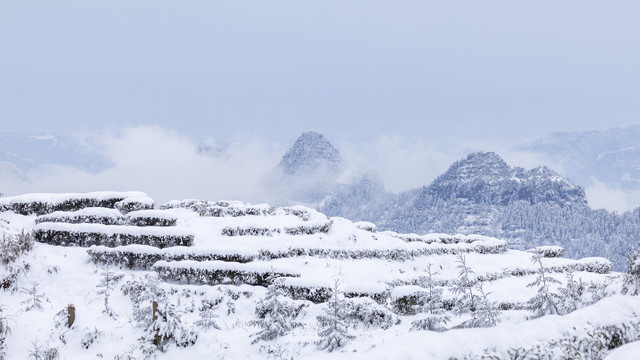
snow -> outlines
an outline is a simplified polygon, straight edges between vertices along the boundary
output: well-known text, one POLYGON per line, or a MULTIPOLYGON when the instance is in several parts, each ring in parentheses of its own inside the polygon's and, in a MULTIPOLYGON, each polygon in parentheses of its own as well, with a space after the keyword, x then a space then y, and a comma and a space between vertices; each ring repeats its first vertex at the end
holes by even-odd
MULTIPOLYGON (((110 234, 195 236, 193 246, 175 246, 162 249, 138 244, 114 247, 69 248, 36 243, 33 251, 24 257, 31 267, 18 277, 21 290, 37 284, 38 291, 45 294, 44 309, 26 311, 21 303, 27 296, 0 290, 0 302, 15 319, 7 347, 9 358, 26 358, 36 337, 45 345, 59 347, 63 359, 90 358, 140 357, 139 340, 146 330, 133 318, 131 297, 121 291, 123 284, 133 281, 148 285, 158 279, 156 271, 132 270, 111 265, 111 271, 124 275, 110 295, 109 304, 118 314, 115 319, 103 314, 104 300, 97 290, 106 265, 93 263, 86 251, 162 255, 164 260, 155 263, 155 269, 252 272, 289 274, 279 280, 293 292, 300 290, 299 299, 305 299, 304 289, 317 299, 327 295, 338 278, 345 294, 395 299, 426 290, 424 281, 429 267, 437 273, 433 278, 445 301, 454 304, 458 297, 449 290, 458 277, 457 259, 461 254, 489 294, 488 299, 497 303, 515 305, 515 309, 503 311, 502 322, 497 327, 484 329, 451 329, 468 319, 468 315, 454 316, 446 332, 410 331, 412 321, 427 315, 399 316, 403 321, 386 330, 375 326, 361 326, 351 329, 357 337, 333 353, 320 352, 313 344, 319 339, 317 316, 323 313, 325 304, 301 300, 288 300, 305 307, 297 321, 305 324, 279 339, 251 345, 251 335, 259 330, 249 324, 256 319, 255 306, 266 294, 266 286, 185 284, 169 279, 157 283, 165 294, 162 300, 173 305, 187 328, 198 330, 198 338, 195 344, 186 348, 170 346, 166 353, 155 352, 159 359, 190 358, 250 359, 271 357, 269 350, 279 346, 287 352, 286 358, 405 359, 421 358, 446 359, 482 354, 487 349, 503 356, 509 348, 543 344, 560 338, 586 334, 595 327, 624 324, 635 319, 640 310, 638 297, 614 296, 564 316, 548 316, 528 321, 529 313, 519 309, 538 289, 526 286, 535 279, 538 268, 531 260, 531 253, 508 249, 505 240, 475 235, 372 233, 343 218, 329 218, 318 212, 304 207, 275 208, 265 205, 254 206, 237 202, 216 203, 245 210, 221 217, 202 215, 181 205, 185 202, 171 202, 180 205, 162 210, 143 210, 129 213, 128 217, 152 217, 178 220, 176 227, 142 227, 119 225, 49 223, 34 224, 36 217, 0 211, 0 230, 9 234, 31 229, 110 234), (224 236, 225 227, 260 226, 278 229, 331 222, 330 230, 325 233, 267 236, 224 236), (77 312, 77 324, 65 333, 65 343, 61 343, 52 324, 55 313, 73 303, 77 312), (201 318, 200 310, 207 301, 216 304, 212 310, 223 330, 197 328, 195 322, 201 318), (250 262, 196 261, 192 258, 209 254, 238 255, 250 262), (88 350, 80 345, 83 336, 97 328, 103 334, 88 350), (186 260, 167 261, 181 256, 186 260)), ((549 276, 561 282, 550 287, 553 292, 566 285, 565 271, 574 269, 574 278, 597 284, 610 283, 609 294, 621 288, 621 274, 609 272, 611 262, 602 258, 571 259, 561 258, 542 258, 542 263, 549 276)), ((74 212, 49 214, 55 216, 87 214, 116 215, 116 209, 85 209, 74 212)), ((390 311, 381 302, 376 309, 390 311)), ((368 302, 353 300, 363 307, 368 302)))
POLYGON ((637 360, 640 353, 640 341, 635 341, 622 346, 612 351, 604 360, 637 360))
POLYGON ((102 191, 97 192, 81 193, 34 193, 0 198, 0 205, 6 205, 18 203, 28 203, 39 202, 44 203, 59 204, 69 200, 91 199, 100 200, 106 200, 122 198, 122 199, 133 198, 147 202, 150 198, 143 192, 132 191, 126 192, 102 191))

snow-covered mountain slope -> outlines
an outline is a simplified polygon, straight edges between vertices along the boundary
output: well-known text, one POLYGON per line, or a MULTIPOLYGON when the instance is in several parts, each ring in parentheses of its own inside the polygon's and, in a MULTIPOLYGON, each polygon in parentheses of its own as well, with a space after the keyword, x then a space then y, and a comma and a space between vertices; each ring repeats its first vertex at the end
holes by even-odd
POLYGON ((601 255, 610 258, 619 270, 624 269, 627 249, 636 242, 635 235, 640 229, 640 218, 636 211, 618 214, 600 210, 593 210, 588 206, 583 189, 544 166, 529 170, 509 166, 496 153, 482 152, 471 154, 453 164, 448 170, 429 185, 398 194, 387 193, 380 182, 375 181, 375 176, 365 177, 360 181, 339 187, 318 205, 319 210, 333 216, 343 216, 353 220, 362 220, 376 223, 380 229, 402 232, 429 233, 435 232, 479 234, 507 239, 513 247, 524 249, 544 244, 553 244, 565 247, 569 257, 579 257, 601 255))
POLYGON ((575 181, 586 186, 591 184, 594 178, 613 189, 620 189, 628 191, 640 191, 640 126, 632 126, 625 128, 614 128, 604 131, 592 131, 569 133, 557 133, 522 146, 523 150, 538 152, 551 159, 554 163, 561 164, 564 175, 575 181))
POLYGON ((298 206, 280 208, 229 201, 176 200, 151 210, 144 194, 103 192, 88 194, 38 194, 4 199, 5 211, 0 212, 0 228, 6 233, 2 263, 0 274, 0 328, 10 326, 11 333, 0 331, 0 352, 10 359, 48 352, 63 359, 98 358, 189 358, 193 359, 292 358, 343 356, 390 358, 403 352, 406 358, 456 358, 480 356, 486 352, 528 351, 537 345, 560 353, 588 343, 617 346, 636 339, 640 328, 635 297, 623 296, 598 301, 624 289, 630 294, 635 288, 618 273, 611 272, 611 263, 604 258, 564 259, 560 247, 545 247, 526 251, 509 250, 506 241, 480 235, 404 234, 377 231, 375 225, 326 216, 312 209, 298 206), (445 346, 469 335, 479 340, 462 347, 445 346), (561 334, 570 340, 561 344, 552 343, 552 334, 561 334), (569 315, 547 317, 529 322, 535 317, 556 313, 569 315), (495 338, 498 334, 506 339, 496 348, 495 338), (605 310, 613 313, 606 318, 594 315, 605 310), (417 338, 431 339, 435 342, 418 344, 417 338), (50 209, 39 213, 19 209, 50 209), (618 340, 602 340, 601 333, 618 340), (574 334, 582 343, 571 342, 574 334), (101 199, 100 205, 86 199, 101 199), (592 313, 593 322, 583 321, 592 313), (518 342, 526 334, 527 342, 518 342))

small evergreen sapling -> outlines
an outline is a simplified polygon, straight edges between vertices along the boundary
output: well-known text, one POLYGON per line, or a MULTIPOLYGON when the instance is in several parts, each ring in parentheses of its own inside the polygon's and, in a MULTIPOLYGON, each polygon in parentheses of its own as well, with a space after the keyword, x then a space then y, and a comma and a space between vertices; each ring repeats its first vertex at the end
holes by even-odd
POLYGON ((488 295, 491 293, 486 293, 481 282, 480 281, 476 287, 479 294, 478 309, 476 313, 475 320, 473 327, 491 327, 496 325, 499 321, 501 315, 501 311, 496 307, 494 303, 488 300, 488 295))
POLYGON ((331 352, 344 346, 348 340, 355 338, 349 333, 347 320, 348 318, 347 309, 340 286, 339 279, 334 279, 333 293, 324 310, 324 314, 317 318, 321 326, 319 333, 320 338, 317 342, 318 347, 322 350, 326 350, 331 352))
POLYGON ((253 344, 259 341, 269 341, 284 335, 291 330, 303 325, 295 320, 300 313, 304 305, 299 306, 291 305, 287 303, 283 294, 279 282, 269 286, 267 292, 266 297, 259 302, 256 307, 256 313, 259 319, 251 323, 258 326, 262 329, 254 334, 253 344))
POLYGON ((219 330, 221 329, 217 322, 218 314, 216 314, 216 310, 221 300, 222 299, 217 299, 213 301, 204 299, 202 302, 202 304, 199 308, 200 319, 194 323, 195 325, 206 329, 213 328, 219 330))
POLYGON ((561 282, 549 276, 548 275, 541 261, 542 257, 538 254, 534 254, 531 259, 532 262, 539 265, 538 274, 535 280, 526 286, 529 287, 539 286, 537 294, 526 303, 526 309, 533 312, 537 316, 554 315, 559 313, 557 304, 561 301, 559 297, 556 293, 551 292, 549 288, 550 284, 557 284, 561 282))
MULTIPOLYGON (((640 291, 640 250, 629 249, 627 257, 627 273, 624 278, 624 284, 622 290, 622 295, 639 295, 640 291)), ((640 244, 637 246, 640 247, 640 244)))
POLYGON ((116 312, 109 306, 109 299, 110 295, 116 284, 119 280, 123 278, 124 274, 116 274, 107 266, 102 273, 99 283, 96 287, 98 288, 98 295, 104 295, 104 308, 102 312, 107 315, 115 319, 117 316, 116 312))
POLYGON ((21 302, 22 305, 25 306, 25 311, 29 311, 35 309, 40 310, 44 309, 42 304, 44 297, 44 293, 38 292, 37 283, 33 283, 31 288, 23 289, 22 293, 28 295, 27 299, 21 302))
POLYGON ((578 281, 574 280, 574 275, 573 271, 569 271, 566 275, 566 286, 559 289, 560 300, 561 300, 558 306, 559 313, 563 314, 567 314, 572 312, 583 306, 582 295, 586 292, 586 287, 580 278, 578 281))
POLYGON ((425 283, 423 285, 426 289, 426 296, 423 297, 422 302, 424 304, 422 310, 428 314, 424 319, 422 319, 412 322, 411 330, 421 330, 442 331, 446 330, 445 325, 450 321, 450 317, 446 313, 442 299, 443 289, 436 287, 435 276, 439 274, 437 271, 433 271, 432 268, 433 264, 429 263, 427 267, 427 275, 425 283))
POLYGON ((466 258, 461 255, 457 255, 457 267, 459 270, 458 279, 454 281, 454 287, 450 290, 455 294, 461 294, 460 305, 453 311, 460 316, 470 312, 472 319, 465 325, 473 327, 477 320, 477 306, 480 299, 479 295, 474 293, 475 282, 477 282, 476 275, 470 267, 466 263, 466 258))

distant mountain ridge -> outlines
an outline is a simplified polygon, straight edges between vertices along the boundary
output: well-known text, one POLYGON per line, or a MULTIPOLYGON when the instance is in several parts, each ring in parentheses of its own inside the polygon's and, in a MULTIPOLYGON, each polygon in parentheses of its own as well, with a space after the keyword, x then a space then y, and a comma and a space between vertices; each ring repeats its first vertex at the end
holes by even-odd
MULTIPOLYGON (((478 152, 469 155, 453 164, 430 184, 397 194, 386 191, 380 176, 374 172, 364 173, 345 182, 334 182, 324 189, 325 196, 316 198, 315 208, 330 216, 340 216, 355 221, 363 220, 375 223, 380 230, 390 230, 403 233, 445 233, 478 234, 507 239, 516 248, 527 248, 547 244, 564 246, 571 257, 604 256, 612 260, 617 269, 622 269, 625 265, 626 250, 637 240, 635 234, 640 233, 640 210, 619 215, 602 210, 593 210, 588 206, 584 189, 544 165, 528 170, 518 167, 510 167, 498 154, 491 152, 478 152)), ((308 161, 306 156, 296 157, 307 152, 290 151, 280 164, 294 164, 303 163, 307 173, 313 168, 314 161, 308 161)), ((331 151, 330 160, 340 156, 337 151, 331 151)), ((325 144, 322 136, 322 147, 336 149, 325 144)), ((290 177, 297 178, 294 172, 290 177)))

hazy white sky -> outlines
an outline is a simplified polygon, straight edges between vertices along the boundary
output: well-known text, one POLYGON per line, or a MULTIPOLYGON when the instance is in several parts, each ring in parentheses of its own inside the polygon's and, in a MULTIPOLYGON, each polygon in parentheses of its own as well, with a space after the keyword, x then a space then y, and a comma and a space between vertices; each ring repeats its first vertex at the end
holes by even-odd
POLYGON ((294 139, 301 131, 316 130, 334 138, 377 138, 382 134, 414 136, 439 142, 480 139, 497 140, 542 136, 552 132, 610 128, 638 123, 640 112, 640 1, 562 1, 391 1, 175 1, 159 0, 123 1, 1 1, 0 5, 0 131, 32 130, 60 132, 116 130, 126 125, 157 124, 198 139, 210 137, 224 139, 241 134, 256 134, 277 141, 294 139))

